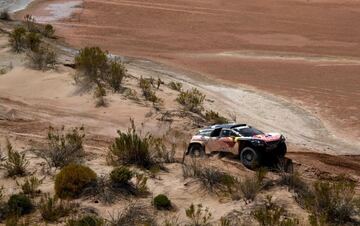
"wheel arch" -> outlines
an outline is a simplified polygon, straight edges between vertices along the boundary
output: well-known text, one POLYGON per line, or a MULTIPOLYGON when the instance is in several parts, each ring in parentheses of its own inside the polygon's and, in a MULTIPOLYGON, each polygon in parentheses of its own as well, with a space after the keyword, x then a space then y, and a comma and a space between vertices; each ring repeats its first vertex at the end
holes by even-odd
POLYGON ((203 143, 199 142, 191 142, 188 146, 186 154, 189 154, 191 147, 195 145, 200 145, 203 149, 206 154, 205 145, 203 143))

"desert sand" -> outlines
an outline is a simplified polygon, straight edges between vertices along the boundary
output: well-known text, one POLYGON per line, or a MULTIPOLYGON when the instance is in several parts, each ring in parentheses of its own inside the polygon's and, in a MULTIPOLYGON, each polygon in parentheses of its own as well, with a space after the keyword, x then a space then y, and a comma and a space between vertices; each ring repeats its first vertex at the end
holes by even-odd
MULTIPOLYGON (((149 58, 180 68, 199 73, 213 79, 219 79, 233 85, 245 85, 282 96, 309 110, 322 119, 327 128, 331 129, 339 136, 345 139, 360 136, 359 108, 360 104, 359 81, 360 62, 359 29, 354 29, 360 18, 360 5, 358 1, 303 1, 299 0, 263 1, 175 1, 169 2, 157 0, 143 1, 114 0, 110 1, 84 0, 80 9, 76 7, 77 13, 71 18, 55 23, 58 32, 67 42, 76 47, 96 45, 121 55, 149 58)), ((61 1, 39 1, 16 17, 21 18, 28 12, 41 19, 54 13, 48 10, 49 5, 63 2, 61 1)))

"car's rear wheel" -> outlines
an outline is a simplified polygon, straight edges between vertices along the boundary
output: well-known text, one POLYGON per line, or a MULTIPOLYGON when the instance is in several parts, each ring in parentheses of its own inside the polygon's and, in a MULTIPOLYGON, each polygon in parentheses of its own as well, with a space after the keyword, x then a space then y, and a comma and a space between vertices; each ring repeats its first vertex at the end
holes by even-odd
POLYGON ((242 149, 240 153, 240 159, 244 166, 248 168, 253 169, 258 167, 260 163, 260 156, 258 152, 252 148, 250 147, 246 147, 242 149))
POLYGON ((198 144, 195 144, 191 145, 191 146, 189 150, 189 153, 191 157, 201 157, 205 156, 205 151, 202 145, 198 144))

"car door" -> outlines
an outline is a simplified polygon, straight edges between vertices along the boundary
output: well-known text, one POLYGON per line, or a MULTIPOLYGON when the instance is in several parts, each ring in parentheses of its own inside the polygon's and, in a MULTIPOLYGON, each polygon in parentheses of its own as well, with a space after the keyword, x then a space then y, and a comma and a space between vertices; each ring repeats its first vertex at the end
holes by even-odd
POLYGON ((220 142, 219 142, 221 130, 221 128, 219 128, 214 130, 213 130, 211 134, 210 133, 210 137, 206 144, 206 150, 208 150, 210 152, 219 151, 221 148, 220 142))
POLYGON ((233 149, 236 148, 235 134, 229 129, 223 129, 220 134, 219 140, 218 140, 220 148, 220 151, 229 152, 233 152, 233 149))

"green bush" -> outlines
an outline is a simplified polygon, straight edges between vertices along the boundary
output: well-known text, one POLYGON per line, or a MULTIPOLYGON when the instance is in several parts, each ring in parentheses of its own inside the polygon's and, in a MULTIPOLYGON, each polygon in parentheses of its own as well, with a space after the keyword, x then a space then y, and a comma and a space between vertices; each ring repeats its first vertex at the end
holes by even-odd
POLYGON ((55 177, 55 191, 57 196, 63 199, 70 198, 76 198, 80 196, 88 186, 92 185, 96 182, 97 176, 95 172, 86 166, 75 164, 69 164, 62 169, 55 177))
POLYGON ((200 113, 203 109, 203 103, 205 99, 205 95, 201 93, 198 89, 194 88, 192 88, 192 89, 185 92, 183 91, 181 91, 176 100, 183 106, 185 110, 190 111, 196 113, 200 113))
POLYGON ((22 176, 26 175, 27 171, 27 167, 29 163, 27 159, 26 158, 25 153, 20 153, 14 150, 10 142, 8 140, 7 143, 7 147, 6 145, 7 151, 7 157, 4 162, 5 163, 1 163, 1 166, 6 169, 8 177, 17 176, 22 176))
POLYGON ((166 195, 162 194, 157 195, 153 200, 153 203, 156 208, 159 209, 169 209, 173 206, 171 206, 171 202, 166 195))
MULTIPOLYGON (((81 49, 75 58, 75 64, 78 72, 77 81, 83 81, 87 84, 106 85, 110 87, 114 92, 119 92, 121 87, 122 80, 126 75, 126 69, 123 63, 116 59, 110 59, 107 55, 108 53, 102 50, 98 47, 86 47, 81 49)), ((100 96, 98 95, 95 97, 103 97, 104 95, 100 96)))
POLYGON ((107 62, 108 60, 107 56, 107 52, 102 51, 99 47, 84 47, 86 48, 81 49, 78 54, 75 58, 75 64, 77 69, 81 71, 83 75, 91 81, 97 83, 102 79, 104 71, 107 66, 107 62))
POLYGON ((271 196, 267 196, 266 201, 263 206, 257 207, 252 213, 255 218, 261 226, 291 226, 298 225, 299 223, 297 219, 295 219, 285 218, 286 214, 286 212, 284 208, 277 205, 271 201, 271 196))
MULTIPOLYGON (((118 136, 110 147, 109 154, 110 158, 116 158, 115 161, 125 164, 132 164, 149 169, 152 166, 156 164, 154 157, 151 152, 153 137, 148 134, 142 137, 136 132, 134 121, 131 120, 131 126, 126 133, 124 132, 118 131, 118 136)), ((114 159, 111 160, 114 161, 114 159)))
POLYGON ((9 212, 13 214, 22 215, 30 213, 33 209, 33 205, 31 201, 26 195, 20 194, 11 195, 7 203, 9 210, 9 212))
POLYGON ((228 119, 224 118, 226 117, 220 116, 218 112, 215 112, 211 110, 212 111, 206 111, 205 115, 205 119, 212 124, 223 124, 228 123, 228 119))
POLYGON ((168 85, 171 89, 175 90, 180 92, 182 89, 182 83, 178 82, 171 81, 168 85))
POLYGON ((85 137, 84 127, 77 128, 77 127, 67 132, 63 126, 60 130, 53 129, 55 128, 50 127, 48 133, 47 140, 48 138, 48 150, 43 156, 47 161, 51 167, 59 167, 61 168, 71 163, 80 163, 85 154, 83 147, 83 141, 85 137))
POLYGON ((307 206, 311 213, 309 221, 313 225, 318 225, 325 221, 326 223, 331 224, 340 225, 344 225, 349 222, 352 222, 352 217, 356 215, 359 216, 360 210, 357 208, 358 200, 355 195, 355 183, 344 178, 336 182, 332 182, 322 181, 315 182, 314 186, 312 190, 312 196, 306 200, 307 206))
POLYGON ((76 219, 71 219, 67 221, 66 226, 101 226, 105 225, 105 221, 99 217, 94 215, 86 215, 76 219))
POLYGON ((41 198, 39 205, 39 209, 42 217, 46 222, 54 222, 61 218, 69 215, 76 207, 76 205, 70 202, 65 202, 61 200, 59 200, 55 197, 51 197, 47 195, 46 196, 41 198))
POLYGON ((122 184, 128 184, 131 179, 132 178, 134 174, 133 173, 129 168, 122 166, 123 167, 118 167, 112 170, 110 174, 110 178, 112 182, 112 183, 121 185, 122 184))
POLYGON ((16 27, 9 35, 9 42, 13 50, 13 51, 18 52, 18 53, 23 51, 26 46, 25 41, 26 29, 22 27, 16 27))

